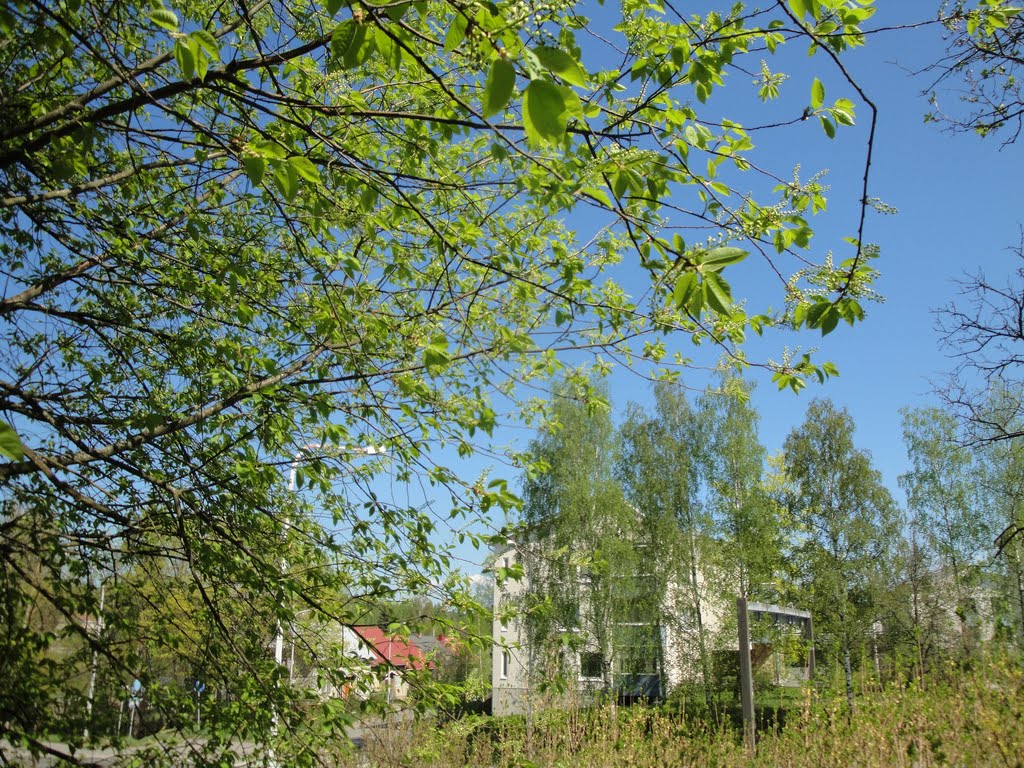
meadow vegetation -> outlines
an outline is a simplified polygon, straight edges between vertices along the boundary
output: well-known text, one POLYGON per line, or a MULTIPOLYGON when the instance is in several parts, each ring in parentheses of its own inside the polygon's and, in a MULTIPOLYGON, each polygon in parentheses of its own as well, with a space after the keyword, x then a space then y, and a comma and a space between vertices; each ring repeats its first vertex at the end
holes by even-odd
POLYGON ((665 706, 572 706, 541 709, 532 717, 469 717, 443 725, 426 720, 406 729, 385 729, 368 732, 357 762, 381 768, 447 768, 451 766, 494 766, 498 768, 545 766, 601 768, 615 766, 715 766, 721 768, 757 766, 788 768, 840 766, 927 768, 931 766, 1023 766, 1024 758, 1024 670, 1018 657, 988 656, 969 665, 943 664, 923 675, 910 671, 888 675, 885 681, 866 675, 857 679, 857 707, 849 714, 842 679, 820 681, 816 690, 805 689, 779 717, 758 730, 757 754, 752 758, 744 746, 739 728, 728 717, 718 720, 688 713, 684 699, 665 706))

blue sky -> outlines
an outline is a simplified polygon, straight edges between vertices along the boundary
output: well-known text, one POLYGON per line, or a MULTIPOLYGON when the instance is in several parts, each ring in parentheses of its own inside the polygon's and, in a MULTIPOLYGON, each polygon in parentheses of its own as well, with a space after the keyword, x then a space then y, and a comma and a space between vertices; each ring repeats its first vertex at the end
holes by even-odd
MULTIPOLYGON (((971 135, 951 135, 922 120, 929 106, 920 91, 931 82, 928 76, 911 77, 907 72, 919 70, 943 54, 938 28, 878 34, 850 59, 850 68, 880 109, 870 193, 899 209, 898 215, 871 217, 867 239, 881 246, 879 290, 886 300, 870 307, 866 322, 853 328, 842 326, 819 342, 821 354, 839 365, 841 377, 795 397, 763 385, 755 398, 762 416, 761 438, 770 451, 779 450, 788 431, 801 422, 810 395, 827 396, 850 411, 857 426, 857 444, 871 451, 876 464, 899 499, 896 478, 906 465, 898 411, 903 406, 933 403, 932 386, 955 364, 940 347, 933 310, 957 297, 956 279, 980 269, 992 277, 1007 275, 1017 266, 1006 248, 1018 241, 1022 210, 1020 149, 1012 145, 1002 150, 998 138, 983 140, 971 135)), ((882 26, 907 22, 935 7, 925 2, 881 3, 873 23, 882 26)), ((833 206, 844 206, 859 193, 856 185, 841 184, 833 170, 833 206)), ((835 147, 840 156, 853 146, 845 141, 835 147)))
MULTIPOLYGON (((956 280, 981 269, 992 277, 1008 275, 1016 265, 1007 248, 1019 240, 1018 226, 1023 222, 1019 147, 1001 148, 998 137, 983 140, 971 135, 952 135, 923 119, 930 106, 921 92, 931 83, 930 75, 911 76, 943 55, 942 28, 934 26, 872 35, 867 46, 843 58, 850 71, 879 109, 869 194, 899 209, 896 215, 871 214, 865 239, 880 246, 878 289, 885 302, 868 305, 866 321, 851 328, 843 323, 827 338, 807 333, 771 339, 775 352, 782 343, 818 348, 816 358, 834 361, 842 374, 824 385, 811 385, 799 395, 778 391, 763 373, 751 372, 759 387, 753 399, 761 415, 761 439, 771 453, 780 450, 787 433, 802 422, 807 404, 813 396, 828 397, 851 413, 857 427, 856 444, 871 452, 889 487, 902 502, 896 479, 906 466, 898 409, 936 402, 931 387, 955 364, 940 347, 933 310, 951 301, 957 294, 956 280)), ((803 165, 803 176, 822 166, 828 169, 830 215, 814 223, 816 246, 835 249, 837 259, 846 256, 840 238, 851 233, 851 214, 861 193, 867 110, 858 103, 858 126, 830 142, 814 122, 770 136, 756 134, 755 143, 803 165)), ((802 44, 791 51, 792 77, 782 86, 804 101, 815 74, 825 82, 827 102, 838 95, 854 96, 820 56, 808 60, 802 44)), ((869 27, 899 26, 935 16, 936 4, 922 1, 881 4, 869 27)), ((612 394, 618 411, 638 395, 636 379, 624 373, 612 378, 612 394)), ((766 122, 755 102, 747 123, 766 122)), ((690 376, 687 382, 699 385, 700 376, 690 376)), ((778 108, 770 104, 764 111, 770 114, 778 108)))
MULTIPOLYGON (((907 468, 899 415, 901 407, 936 403, 932 388, 955 363, 940 349, 934 311, 957 296, 957 279, 981 269, 994 278, 1010 274, 1015 265, 1006 248, 1019 240, 1018 225, 1023 223, 1019 147, 1001 148, 998 137, 982 140, 972 135, 951 135, 923 119, 930 106, 921 92, 931 83, 930 75, 911 75, 943 56, 942 29, 935 26, 874 34, 866 47, 843 58, 850 72, 877 105, 879 114, 869 194, 899 209, 896 215, 871 214, 865 240, 881 247, 877 288, 885 302, 868 305, 866 321, 852 328, 843 324, 824 339, 816 332, 773 337, 765 344, 751 344, 752 356, 777 356, 783 345, 817 348, 816 361, 830 360, 839 367, 840 376, 822 385, 812 384, 799 395, 778 391, 762 370, 749 373, 759 384, 753 400, 761 415, 760 437, 770 453, 780 451, 787 434, 802 422, 808 402, 815 396, 828 397, 851 413, 856 425, 856 445, 869 451, 895 497, 902 503, 896 477, 907 468)), ((812 222, 817 252, 834 248, 837 261, 852 254, 841 238, 854 234, 863 173, 867 109, 857 103, 858 127, 842 130, 835 142, 827 139, 816 121, 754 136, 755 144, 770 153, 775 170, 801 163, 803 179, 822 168, 829 168, 829 214, 812 222)), ((791 73, 778 104, 760 105, 750 81, 737 74, 726 88, 727 98, 741 105, 740 117, 748 126, 791 118, 806 104, 812 79, 817 75, 825 83, 828 104, 837 96, 855 97, 851 89, 821 55, 808 59, 801 43, 769 65, 791 73)), ((907 2, 882 2, 869 28, 897 26, 935 17, 936 0, 907 2)), ((617 419, 630 399, 649 403, 649 388, 631 372, 619 370, 609 380, 617 419)), ((759 274, 745 263, 732 275, 734 295, 757 297, 759 274)), ((456 467, 470 477, 493 465, 491 476, 516 480, 515 471, 480 456, 456 467)), ((533 433, 509 427, 496 435, 496 442, 524 447, 533 433)), ((686 384, 702 388, 708 380, 697 372, 685 376, 686 384)), ((464 547, 458 551, 470 562, 480 562, 483 555, 464 547)), ((395 488, 397 498, 408 492, 395 488)), ((594 18, 604 26, 610 19, 594 18)), ((408 490, 411 503, 417 490, 408 490)))

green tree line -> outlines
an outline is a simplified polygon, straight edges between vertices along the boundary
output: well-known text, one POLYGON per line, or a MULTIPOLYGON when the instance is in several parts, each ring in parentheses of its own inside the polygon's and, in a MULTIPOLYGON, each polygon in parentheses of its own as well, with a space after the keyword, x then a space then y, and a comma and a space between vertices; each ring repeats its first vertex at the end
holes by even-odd
MULTIPOLYGON (((1020 540, 1014 539, 997 553, 999 532, 1020 522, 1015 482, 1019 472, 1019 451, 1004 443, 968 448, 952 413, 934 406, 903 409, 903 425, 909 468, 899 479, 907 507, 898 505, 867 451, 857 448, 852 415, 827 399, 813 399, 776 456, 768 456, 757 435, 758 414, 750 402, 750 383, 727 377, 694 398, 678 382, 656 384, 651 411, 631 402, 617 426, 603 385, 583 401, 580 381, 567 380, 554 392, 552 424, 531 444, 548 472, 524 479, 524 511, 518 540, 530 586, 520 605, 532 653, 571 686, 581 673, 573 659, 580 650, 600 653, 605 665, 601 688, 608 692, 629 690, 631 672, 639 670, 662 676, 662 694, 671 667, 713 707, 732 696, 736 673, 722 674, 723 662, 736 659, 735 598, 808 610, 812 614, 818 684, 836 684, 854 708, 854 677, 864 673, 879 678, 938 669, 947 661, 966 662, 992 649, 1024 646, 1020 540), (683 634, 682 644, 666 641, 666 629, 683 634), (682 658, 665 658, 670 644, 682 658)), ((790 637, 791 652, 807 661, 806 637, 790 637)))

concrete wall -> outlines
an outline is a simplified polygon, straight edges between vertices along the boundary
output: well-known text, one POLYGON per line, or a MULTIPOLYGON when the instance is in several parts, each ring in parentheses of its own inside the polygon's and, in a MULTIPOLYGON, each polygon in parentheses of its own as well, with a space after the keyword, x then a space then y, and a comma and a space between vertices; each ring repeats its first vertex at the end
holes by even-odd
MULTIPOLYGON (((525 712, 529 678, 524 630, 522 620, 517 617, 503 618, 502 614, 515 604, 527 590, 526 580, 507 580, 501 585, 496 578, 494 589, 494 616, 492 624, 492 636, 494 640, 491 677, 492 683, 492 711, 495 716, 525 712)), ((518 554, 513 546, 497 551, 495 568, 512 566, 519 563, 518 554)))

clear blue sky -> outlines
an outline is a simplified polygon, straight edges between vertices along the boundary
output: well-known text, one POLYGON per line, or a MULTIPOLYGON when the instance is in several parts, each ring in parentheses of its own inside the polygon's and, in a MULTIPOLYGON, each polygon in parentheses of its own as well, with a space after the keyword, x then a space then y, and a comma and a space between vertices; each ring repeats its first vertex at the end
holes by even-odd
MULTIPOLYGON (((933 403, 932 387, 954 364, 940 347, 933 311, 957 296, 956 279, 981 269, 993 277, 1007 275, 1017 266, 1007 247, 1019 241, 1019 227, 1024 221, 1021 186, 1021 146, 1001 147, 998 138, 982 140, 972 135, 951 135, 922 120, 928 106, 920 91, 930 83, 929 76, 912 77, 908 74, 938 59, 943 50, 937 27, 874 35, 866 48, 849 57, 850 68, 880 109, 870 193, 899 208, 898 215, 871 217, 867 239, 881 246, 879 289, 886 302, 870 307, 866 322, 853 328, 843 325, 819 343, 821 353, 840 367, 841 377, 819 387, 811 387, 798 397, 776 392, 766 381, 755 398, 762 416, 761 438, 770 451, 778 450, 789 431, 802 420, 807 401, 814 395, 827 396, 850 411, 857 425, 857 445, 870 450, 892 491, 902 500, 895 481, 906 465, 898 411, 903 406, 933 403)), ((935 13, 935 3, 916 2, 882 3, 872 23, 879 27, 907 23, 935 13)), ((849 205, 859 192, 856 184, 840 183, 837 173, 852 142, 844 141, 835 145, 837 156, 833 164, 833 206, 849 205)))
MULTIPOLYGON (((767 347, 752 346, 753 354, 776 356, 784 344, 818 349, 815 359, 834 361, 842 374, 824 385, 812 384, 799 395, 778 391, 763 372, 751 372, 759 385, 753 401, 761 414, 761 438, 770 453, 779 451, 788 432, 802 422, 807 404, 815 396, 828 397, 851 413, 856 425, 856 444, 869 451, 897 500, 904 501, 896 480, 906 466, 898 409, 936 402, 931 388, 954 364, 940 349, 933 310, 956 297, 956 279, 981 268, 992 277, 1007 275, 1015 265, 1006 248, 1017 242, 1024 217, 1020 187, 1022 147, 1001 148, 999 140, 944 133, 939 126, 925 124, 927 75, 911 75, 942 56, 941 27, 932 27, 874 34, 865 48, 845 57, 843 61, 880 110, 869 193, 900 210, 895 216, 871 215, 865 239, 881 247, 879 290, 886 301, 867 306, 867 320, 853 328, 843 324, 824 339, 817 332, 773 337, 767 347)), ((840 239, 855 232, 855 213, 861 192, 867 109, 857 103, 858 128, 843 130, 836 141, 828 141, 816 121, 753 137, 759 147, 770 149, 775 169, 802 163, 804 179, 820 168, 829 168, 830 215, 813 223, 817 250, 835 249, 837 261, 851 254, 840 239)), ((749 125, 793 117, 792 104, 806 104, 812 77, 823 78, 829 103, 837 96, 854 96, 820 55, 809 60, 801 43, 771 68, 791 72, 779 104, 763 106, 755 99, 743 103, 741 118, 749 125)), ((869 28, 896 26, 935 17, 938 0, 916 0, 905 2, 881 2, 869 28)), ((649 401, 649 388, 628 371, 617 371, 610 380, 617 418, 629 400, 649 401)), ((458 467, 471 477, 493 463, 492 476, 517 480, 514 470, 478 457, 458 467)), ((495 440, 524 446, 532 433, 506 428, 495 440)), ((756 283, 739 279, 733 284, 735 296, 756 295, 756 283)), ((747 96, 754 90, 737 75, 729 85, 747 96)), ((703 387, 707 380, 696 373, 685 378, 691 386, 703 387)), ((460 548, 466 560, 479 562, 483 554, 460 548)), ((444 500, 439 498, 437 511, 443 515, 444 500)))
MULTIPOLYGON (((886 301, 869 305, 866 321, 852 328, 843 323, 828 337, 805 333, 771 339, 776 351, 782 343, 819 348, 815 358, 834 361, 842 374, 824 385, 811 385, 799 395, 778 391, 763 373, 750 374, 760 382, 754 400, 761 415, 761 439, 770 452, 779 451, 788 432, 802 422, 807 404, 813 396, 828 397, 851 413, 855 422, 857 445, 870 451, 892 492, 903 501, 895 479, 907 467, 900 426, 899 408, 936 402, 930 390, 954 364, 940 347, 933 310, 957 296, 956 279, 982 268, 991 277, 1007 275, 1016 265, 1006 248, 1019 241, 1019 227, 1024 221, 1021 146, 1001 147, 998 137, 982 140, 972 135, 952 135, 923 120, 930 106, 921 93, 931 82, 929 75, 911 76, 943 55, 942 28, 934 26, 872 35, 867 46, 843 58, 849 70, 879 109, 870 194, 899 209, 898 215, 871 215, 865 239, 881 246, 879 290, 886 301)), ((816 123, 780 130, 773 136, 755 135, 755 142, 802 164, 805 178, 816 168, 828 167, 830 215, 812 224, 818 249, 835 248, 837 259, 850 255, 839 240, 851 232, 851 217, 860 195, 867 109, 857 104, 859 136, 847 131, 830 143, 816 123)), ((784 84, 804 104, 813 75, 820 75, 826 86, 827 102, 837 95, 853 96, 820 55, 808 60, 804 44, 791 50, 792 78, 784 84)), ((896 26, 935 17, 936 2, 917 0, 910 2, 880 2, 870 28, 896 26)), ((617 410, 637 396, 637 381, 627 375, 616 375, 611 383, 617 410)), ((748 123, 769 122, 758 115, 756 102, 748 115, 748 123)), ((700 384, 699 376, 691 376, 688 383, 700 384)))

